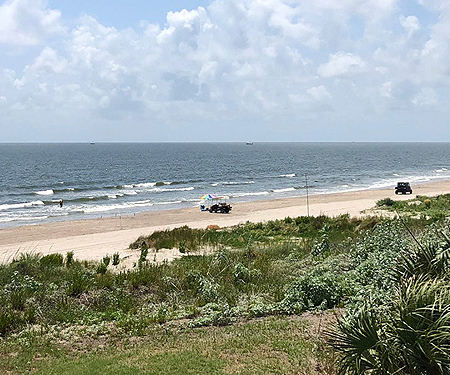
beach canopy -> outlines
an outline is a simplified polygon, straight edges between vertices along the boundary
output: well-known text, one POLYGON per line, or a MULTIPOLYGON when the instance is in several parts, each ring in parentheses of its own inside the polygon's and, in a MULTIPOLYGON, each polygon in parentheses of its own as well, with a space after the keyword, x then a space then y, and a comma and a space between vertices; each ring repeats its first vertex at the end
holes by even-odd
POLYGON ((209 200, 216 199, 217 197, 216 195, 210 194, 206 194, 202 196, 201 195, 200 199, 205 200, 209 200))

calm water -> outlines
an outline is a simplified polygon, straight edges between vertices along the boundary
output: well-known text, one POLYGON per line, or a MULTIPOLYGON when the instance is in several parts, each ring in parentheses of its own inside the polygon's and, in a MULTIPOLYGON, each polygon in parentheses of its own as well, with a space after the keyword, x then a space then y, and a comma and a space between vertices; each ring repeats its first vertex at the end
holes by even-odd
POLYGON ((308 175, 309 193, 317 193, 393 187, 397 181, 406 180, 413 184, 438 179, 450 179, 450 143, 259 143, 249 146, 244 143, 188 144, 98 144, 0 144, 0 227, 52 221, 131 214, 139 211, 171 209, 198 205, 199 197, 207 193, 230 196, 232 202, 260 199, 270 199, 306 195, 304 174, 308 175), (57 203, 61 198, 65 203, 61 209, 57 203))

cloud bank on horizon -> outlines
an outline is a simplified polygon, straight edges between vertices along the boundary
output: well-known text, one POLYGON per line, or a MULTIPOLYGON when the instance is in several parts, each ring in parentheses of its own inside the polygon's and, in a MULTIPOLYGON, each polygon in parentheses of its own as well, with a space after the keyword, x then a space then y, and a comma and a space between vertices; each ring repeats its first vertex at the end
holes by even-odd
POLYGON ((450 3, 446 0, 317 0, 212 0, 209 6, 168 12, 165 24, 151 23, 144 13, 135 27, 121 28, 101 24, 93 15, 84 13, 77 19, 68 19, 61 10, 51 8, 45 0, 6 0, 0 6, 0 141, 242 141, 450 141, 448 121, 450 113, 450 3))

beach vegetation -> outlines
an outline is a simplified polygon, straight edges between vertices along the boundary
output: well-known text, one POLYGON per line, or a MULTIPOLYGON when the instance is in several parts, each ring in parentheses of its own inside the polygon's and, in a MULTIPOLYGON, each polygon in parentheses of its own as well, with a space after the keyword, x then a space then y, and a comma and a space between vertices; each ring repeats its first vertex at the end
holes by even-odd
MULTIPOLYGON (((0 372, 23 373, 32 367, 36 373, 45 373, 44 366, 51 366, 58 373, 72 373, 68 362, 80 364, 88 373, 104 366, 134 373, 148 373, 145 366, 154 360, 170 374, 188 368, 198 374, 203 364, 211 365, 211 373, 311 373, 338 374, 388 373, 401 369, 408 373, 440 373, 440 369, 449 370, 446 348, 450 347, 446 331, 449 321, 450 238, 447 221, 408 216, 397 219, 376 217, 356 218, 342 215, 334 218, 324 216, 290 218, 263 223, 246 223, 231 228, 193 229, 186 227, 157 232, 139 239, 130 246, 139 253, 139 266, 121 271, 109 267, 111 259, 94 262, 81 261, 59 255, 25 254, 0 268, 0 372), (148 260, 149 251, 181 247, 186 251, 184 256, 171 262, 154 263, 148 260), (171 361, 180 358, 186 362, 169 368, 171 361), (313 363, 314 372, 304 372, 313 363), (412 347, 413 342, 420 342, 420 348, 412 347), (87 358, 78 353, 92 352, 87 358), (112 354, 118 359, 111 365, 112 354)), ((117 252, 112 258, 113 265, 119 257, 117 252)))
POLYGON ((120 254, 117 252, 116 252, 113 254, 112 261, 113 266, 118 266, 120 262, 120 254))
POLYGON ((390 269, 393 281, 390 293, 385 295, 383 303, 375 304, 370 300, 364 300, 354 308, 338 323, 337 328, 330 336, 336 350, 340 354, 339 371, 344 374, 363 374, 367 373, 382 374, 388 373, 411 374, 447 374, 450 369, 450 333, 448 329, 450 321, 449 253, 450 245, 448 228, 432 231, 408 251, 404 250, 390 269))
POLYGON ((111 257, 108 255, 107 255, 102 258, 102 262, 106 267, 107 268, 111 261, 111 257))
POLYGON ((66 267, 70 267, 72 265, 74 257, 74 253, 73 251, 69 251, 68 253, 67 251, 66 258, 66 267))
POLYGON ((432 197, 424 196, 419 195, 412 199, 406 200, 392 200, 391 198, 387 198, 377 201, 377 207, 386 210, 400 213, 403 215, 416 217, 429 222, 438 222, 443 219, 450 216, 450 194, 443 194, 432 197))

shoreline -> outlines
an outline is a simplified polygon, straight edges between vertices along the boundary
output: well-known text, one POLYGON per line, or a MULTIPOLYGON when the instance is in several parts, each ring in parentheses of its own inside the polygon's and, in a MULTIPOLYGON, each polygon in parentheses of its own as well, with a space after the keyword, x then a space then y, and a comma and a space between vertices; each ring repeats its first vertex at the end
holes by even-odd
MULTIPOLYGON (((306 216, 308 211, 306 195, 301 197, 235 203, 231 202, 233 209, 230 214, 213 214, 202 212, 197 208, 186 208, 174 210, 149 211, 127 216, 110 217, 29 225, 0 229, 0 263, 9 262, 21 253, 39 253, 43 255, 54 253, 65 254, 69 251, 73 251, 76 259, 85 260, 99 260, 107 254, 111 255, 116 252, 130 261, 136 256, 137 251, 128 249, 129 244, 142 235, 148 235, 157 230, 171 229, 185 225, 194 228, 206 228, 209 224, 224 227, 235 225, 248 221, 255 222, 282 219, 289 217, 306 216)), ((309 195, 309 211, 311 216, 325 215, 334 216, 345 214, 352 216, 362 216, 364 211, 374 208, 377 201, 387 197, 397 200, 407 200, 419 195, 436 195, 450 193, 450 179, 413 186, 413 195, 395 195, 393 189, 365 190, 335 193, 309 195)), ((174 250, 157 252, 156 260, 160 261, 179 256, 179 252, 174 250)))

